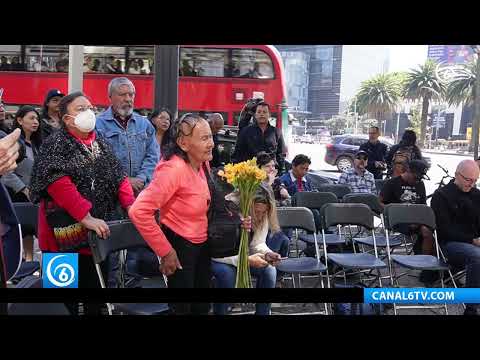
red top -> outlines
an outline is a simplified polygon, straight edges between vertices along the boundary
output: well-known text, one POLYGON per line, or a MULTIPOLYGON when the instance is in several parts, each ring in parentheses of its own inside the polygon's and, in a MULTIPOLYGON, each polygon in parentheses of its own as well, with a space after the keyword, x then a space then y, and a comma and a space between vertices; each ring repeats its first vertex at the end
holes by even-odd
MULTIPOLYGON (((75 220, 80 221, 86 216, 92 207, 91 202, 83 197, 78 191, 70 176, 65 176, 60 178, 48 186, 47 191, 50 196, 56 205, 66 210, 75 220)), ((58 251, 53 232, 46 219, 45 202, 43 199, 40 204, 38 218, 38 230, 39 246, 42 251, 54 252, 58 251)), ((118 193, 118 198, 121 205, 124 209, 133 204, 135 200, 132 188, 126 176, 120 185, 118 193)), ((70 133, 75 139, 88 146, 90 146, 96 137, 93 130, 86 139, 81 139, 70 133)), ((91 255, 90 248, 83 248, 78 251, 80 254, 91 255)))
POLYGON ((198 244, 206 241, 208 222, 207 213, 210 200, 210 193, 203 169, 196 171, 183 159, 174 155, 169 161, 162 160, 157 164, 152 181, 147 188, 142 191, 129 211, 129 216, 142 236, 158 256, 162 257, 169 253, 172 247, 165 235, 156 222, 155 217, 156 210, 160 209, 160 221, 176 233, 192 243, 198 244))

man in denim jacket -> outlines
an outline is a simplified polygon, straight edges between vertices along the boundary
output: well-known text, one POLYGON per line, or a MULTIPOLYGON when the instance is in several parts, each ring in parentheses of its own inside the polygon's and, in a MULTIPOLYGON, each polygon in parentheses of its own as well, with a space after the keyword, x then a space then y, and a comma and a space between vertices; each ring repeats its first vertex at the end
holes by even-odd
POLYGON ((96 128, 98 134, 102 137, 110 144, 128 176, 136 196, 151 180, 155 166, 159 160, 160 152, 159 146, 155 137, 155 130, 151 123, 145 117, 133 112, 135 92, 135 88, 132 82, 123 76, 112 80, 108 87, 108 94, 111 102, 111 106, 97 117, 96 128))
MULTIPOLYGON (((98 135, 104 138, 112 147, 114 152, 119 159, 128 176, 136 197, 146 186, 151 180, 156 165, 160 156, 160 149, 155 136, 155 129, 148 119, 138 114, 133 112, 135 92, 135 88, 132 82, 126 77, 119 77, 111 80, 108 87, 108 94, 112 105, 97 117, 96 128, 98 135)), ((139 257, 141 257, 142 250, 128 251, 127 260, 127 266, 126 287, 137 286, 141 278, 138 274, 139 257)), ((118 269, 118 256, 113 255, 110 259, 109 287, 119 286, 115 277, 118 269)))

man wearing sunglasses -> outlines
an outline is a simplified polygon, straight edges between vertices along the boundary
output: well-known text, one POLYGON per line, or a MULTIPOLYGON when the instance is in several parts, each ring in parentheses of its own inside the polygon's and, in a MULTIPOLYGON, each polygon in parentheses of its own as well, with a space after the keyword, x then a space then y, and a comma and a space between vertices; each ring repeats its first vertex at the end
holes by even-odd
POLYGON ((355 154, 354 164, 353 168, 348 170, 341 174, 338 181, 339 184, 344 184, 349 185, 352 189, 352 193, 370 193, 375 194, 376 191, 374 175, 367 170, 366 168, 368 161, 368 155, 366 151, 360 150, 355 154))
POLYGON ((368 155, 368 162, 366 168, 370 173, 372 173, 375 179, 382 179, 382 174, 386 167, 385 159, 387 152, 387 146, 379 141, 380 131, 377 126, 373 126, 368 129, 369 141, 361 145, 359 149, 365 151, 368 155))
MULTIPOLYGON (((479 166, 472 160, 463 160, 457 167, 454 179, 447 185, 435 191, 431 201, 431 206, 435 213, 438 238, 441 247, 450 265, 460 269, 466 268, 466 288, 480 288, 480 191, 475 186, 480 174, 479 166)), ((478 315, 479 304, 466 304, 465 315, 478 315)))

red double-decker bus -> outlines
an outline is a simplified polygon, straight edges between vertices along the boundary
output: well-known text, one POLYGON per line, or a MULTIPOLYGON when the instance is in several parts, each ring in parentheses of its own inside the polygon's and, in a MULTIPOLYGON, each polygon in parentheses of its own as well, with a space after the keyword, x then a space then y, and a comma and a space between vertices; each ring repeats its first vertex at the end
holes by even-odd
MULTIPOLYGON (((272 106, 272 121, 285 132, 287 122, 286 89, 283 65, 279 52, 272 46, 266 45, 182 45, 180 49, 179 70, 179 97, 178 101, 179 113, 189 112, 222 113, 227 125, 237 125, 240 112, 249 98, 262 97, 272 106)), ((28 104, 41 106, 48 89, 57 88, 66 93, 68 86, 68 45, 0 45, 0 88, 6 89, 2 101, 11 106, 28 104)), ((152 109, 154 96, 153 65, 153 46, 84 46, 84 77, 83 90, 97 107, 107 107, 109 103, 107 87, 112 77, 127 76, 136 86, 135 108, 143 112, 147 112, 152 109)))

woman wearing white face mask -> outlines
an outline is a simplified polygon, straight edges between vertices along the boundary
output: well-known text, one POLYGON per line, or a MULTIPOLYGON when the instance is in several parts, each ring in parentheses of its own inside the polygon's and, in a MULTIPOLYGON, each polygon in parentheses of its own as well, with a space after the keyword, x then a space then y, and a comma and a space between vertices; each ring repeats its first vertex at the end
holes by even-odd
MULTIPOLYGON (((93 229, 101 238, 108 238, 109 229, 105 221, 114 220, 120 217, 116 210, 118 201, 126 211, 134 201, 133 190, 119 162, 108 145, 102 139, 96 138, 95 127, 95 115, 92 110, 93 106, 83 93, 75 92, 62 98, 60 105, 61 129, 47 138, 42 147, 34 165, 31 182, 31 201, 40 203, 38 232, 39 236, 39 244, 42 251, 55 252, 79 252, 79 288, 100 287, 87 242, 87 231, 93 229)), ((99 312, 100 308, 97 304, 84 304, 86 314, 94 314, 99 312)), ((67 304, 73 313, 77 313, 78 309, 75 304, 67 304)), ((106 265, 101 268, 106 275, 106 265)))

